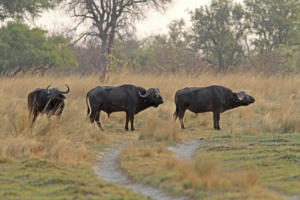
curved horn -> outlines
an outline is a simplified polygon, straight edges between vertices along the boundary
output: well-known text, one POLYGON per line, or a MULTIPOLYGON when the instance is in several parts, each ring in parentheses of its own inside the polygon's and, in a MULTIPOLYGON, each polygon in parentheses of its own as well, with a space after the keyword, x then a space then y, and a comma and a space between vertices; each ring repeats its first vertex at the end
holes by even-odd
POLYGON ((148 89, 144 95, 140 92, 142 91, 139 91, 139 96, 143 98, 145 98, 149 96, 150 95, 150 91, 148 89))
POLYGON ((47 91, 51 86, 51 84, 49 84, 46 88, 47 91))
POLYGON ((67 89, 66 91, 61 91, 59 90, 60 93, 65 94, 69 93, 70 89, 68 85, 66 84, 64 85, 68 88, 67 89))

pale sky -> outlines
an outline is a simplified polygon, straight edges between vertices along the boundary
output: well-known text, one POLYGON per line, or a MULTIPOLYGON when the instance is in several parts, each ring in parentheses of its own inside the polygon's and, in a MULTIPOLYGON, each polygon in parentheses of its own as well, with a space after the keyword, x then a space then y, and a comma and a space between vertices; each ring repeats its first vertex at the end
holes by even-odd
POLYGON ((194 11, 194 9, 199 7, 205 5, 209 4, 210 0, 174 0, 174 1, 167 9, 165 13, 153 12, 153 11, 148 13, 147 16, 146 20, 145 20, 141 22, 137 25, 137 35, 141 37, 148 36, 152 34, 162 33, 166 33, 168 24, 172 21, 172 20, 184 18, 186 22, 191 20, 190 19, 190 15, 187 13, 190 11, 194 11))
MULTIPOLYGON (((137 26, 137 37, 142 38, 151 35, 151 34, 166 33, 168 24, 173 20, 183 18, 186 22, 190 21, 190 16, 187 12, 204 5, 208 5, 210 2, 210 0, 173 0, 174 2, 170 5, 168 7, 165 13, 161 13, 154 11, 149 11, 145 20, 138 23, 137 26)), ((42 28, 50 31, 54 31, 59 32, 60 29, 64 29, 71 26, 72 22, 61 12, 57 11, 50 11, 44 14, 43 14, 41 18, 34 23, 42 28)), ((241 2, 241 0, 237 0, 235 1, 241 2)))

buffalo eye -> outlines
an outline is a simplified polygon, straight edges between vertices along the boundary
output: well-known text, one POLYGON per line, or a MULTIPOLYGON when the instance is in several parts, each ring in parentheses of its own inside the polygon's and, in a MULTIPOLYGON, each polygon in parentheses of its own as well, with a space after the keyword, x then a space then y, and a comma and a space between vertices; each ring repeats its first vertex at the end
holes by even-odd
POLYGON ((236 103, 241 102, 241 101, 237 95, 235 97, 235 101, 236 103))

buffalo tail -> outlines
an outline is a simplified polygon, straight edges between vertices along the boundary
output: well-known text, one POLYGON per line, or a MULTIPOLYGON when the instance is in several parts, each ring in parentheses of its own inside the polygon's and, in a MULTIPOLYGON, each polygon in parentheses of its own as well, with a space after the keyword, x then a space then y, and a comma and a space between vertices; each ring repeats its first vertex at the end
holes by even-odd
POLYGON ((86 96, 87 112, 87 116, 90 117, 91 112, 91 108, 90 103, 88 96, 86 96))
POLYGON ((173 115, 174 120, 176 121, 178 117, 178 107, 176 103, 176 109, 173 115))

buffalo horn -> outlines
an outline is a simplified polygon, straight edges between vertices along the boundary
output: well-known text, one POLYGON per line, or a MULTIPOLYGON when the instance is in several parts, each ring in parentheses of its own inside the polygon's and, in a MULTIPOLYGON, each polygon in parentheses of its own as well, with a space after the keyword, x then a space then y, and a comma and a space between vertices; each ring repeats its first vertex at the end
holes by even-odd
POLYGON ((50 84, 46 87, 47 91, 51 86, 50 84))
POLYGON ((65 94, 69 93, 70 89, 68 85, 66 84, 64 85, 68 88, 67 89, 66 91, 61 91, 59 90, 60 93, 65 94))

